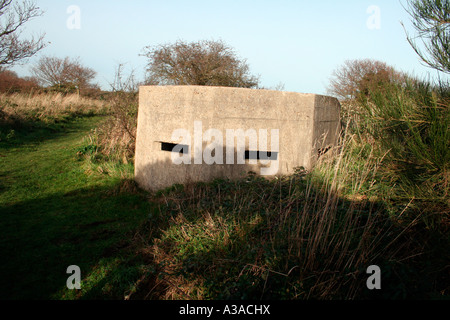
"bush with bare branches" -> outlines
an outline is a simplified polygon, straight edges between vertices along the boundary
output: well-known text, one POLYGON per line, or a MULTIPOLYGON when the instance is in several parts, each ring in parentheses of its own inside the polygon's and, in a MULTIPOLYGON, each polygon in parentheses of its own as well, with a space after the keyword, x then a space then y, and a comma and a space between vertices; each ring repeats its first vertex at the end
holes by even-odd
POLYGON ((132 72, 127 76, 124 75, 124 66, 121 64, 117 67, 114 82, 111 84, 112 92, 107 99, 110 109, 111 117, 106 121, 97 129, 94 137, 98 142, 100 152, 108 158, 112 160, 117 160, 124 163, 130 162, 134 157, 136 135, 137 123, 138 99, 138 85, 132 72))
POLYGON ((8 70, 0 70, 0 92, 4 93, 5 92, 27 92, 40 88, 36 80, 32 78, 20 78, 14 71, 8 70))
POLYGON ((257 86, 259 82, 258 77, 251 75, 249 71, 249 67, 245 60, 239 59, 233 49, 221 41, 205 41, 201 41, 188 43, 183 41, 178 41, 172 44, 164 44, 154 47, 149 46, 144 48, 144 54, 148 59, 148 76, 147 83, 158 85, 197 85, 238 87, 253 88, 257 86))
POLYGON ((345 100, 355 98, 361 94, 365 94, 373 87, 379 86, 386 82, 397 81, 404 81, 406 75, 397 71, 392 67, 383 62, 369 59, 364 59, 362 60, 346 60, 343 65, 333 71, 328 89, 328 93, 342 100, 345 100))
POLYGON ((24 1, 21 3, 12 3, 12 0, 0 0, 0 65, 11 65, 25 59, 29 58, 45 47, 45 43, 43 41, 44 35, 26 40, 21 40, 20 37, 21 30, 24 24, 30 20, 43 14, 43 13, 32 1, 24 1))
POLYGON ((68 89, 73 88, 80 90, 96 87, 90 82, 96 77, 96 72, 90 68, 82 65, 79 58, 72 59, 68 57, 63 58, 44 56, 39 59, 36 65, 31 68, 31 72, 41 85, 57 88, 64 88, 68 89))

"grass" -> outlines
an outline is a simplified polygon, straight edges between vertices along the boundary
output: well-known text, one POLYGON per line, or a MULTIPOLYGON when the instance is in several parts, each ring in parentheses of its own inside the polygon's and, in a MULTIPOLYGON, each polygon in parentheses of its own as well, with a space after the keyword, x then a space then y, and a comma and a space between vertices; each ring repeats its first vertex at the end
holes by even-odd
POLYGON ((49 93, 28 93, 30 94, 16 93, 10 94, 2 93, 0 96, 0 101, 4 110, 8 113, 21 117, 33 115, 41 119, 51 119, 51 116, 59 116, 63 114, 90 114, 97 113, 106 110, 105 101, 89 98, 75 94, 49 93))
POLYGON ((404 86, 389 84, 375 88, 355 102, 357 114, 347 126, 337 152, 322 160, 313 170, 272 181, 252 177, 238 181, 217 180, 212 183, 176 186, 158 194, 153 201, 160 202, 159 234, 151 233, 150 241, 144 242, 156 264, 158 277, 149 283, 145 297, 171 299, 359 299, 369 298, 400 299, 448 298, 450 286, 448 272, 450 257, 448 182, 449 145, 448 126, 448 90, 414 81, 404 86), (382 269, 383 291, 370 291, 365 287, 366 268, 374 263, 382 269))
MULTIPOLYGON (((340 162, 324 161, 320 167, 330 176, 324 178, 325 174, 299 172, 295 175, 271 181, 253 176, 237 181, 217 180, 211 183, 200 183, 170 188, 158 194, 154 200, 160 202, 159 213, 155 218, 161 229, 159 234, 152 233, 151 241, 144 242, 154 260, 158 277, 145 287, 146 297, 156 299, 347 299, 382 298, 387 299, 424 298, 445 283, 437 284, 440 277, 439 268, 445 268, 445 258, 437 263, 435 256, 432 265, 428 265, 429 252, 422 242, 423 238, 414 238, 421 227, 414 222, 404 222, 390 216, 385 203, 379 199, 368 197, 369 188, 358 183, 376 169, 377 161, 365 162, 365 169, 352 172, 340 162), (384 290, 380 293, 369 291, 365 285, 367 266, 377 264, 383 271, 384 290), (342 189, 353 180, 357 182, 351 193, 342 189), (422 277, 424 269, 429 272, 427 277, 422 277)), ((148 230, 143 230, 142 235, 149 234, 148 230)), ((345 159, 340 160, 348 165, 345 159)), ((402 210, 407 211, 406 205, 402 210)))
MULTIPOLYGON (((251 175, 238 181, 218 180, 207 183, 177 185, 155 193, 148 193, 137 188, 133 181, 132 147, 135 118, 135 97, 131 95, 125 99, 111 100, 114 116, 107 118, 101 108, 91 108, 82 103, 69 109, 55 108, 53 104, 43 104, 41 116, 36 116, 34 103, 24 107, 11 107, 11 98, 6 97, 2 106, 0 153, 0 250, 5 260, 0 267, 0 298, 5 299, 369 299, 441 299, 449 297, 448 265, 450 248, 448 233, 448 200, 446 191, 447 153, 441 150, 447 113, 429 113, 433 130, 414 131, 416 127, 408 127, 418 141, 436 148, 442 155, 427 162, 411 141, 396 146, 409 146, 415 166, 424 168, 420 177, 432 177, 435 197, 419 199, 403 181, 395 171, 401 163, 394 163, 402 149, 397 149, 395 158, 374 136, 376 126, 363 111, 357 116, 358 123, 349 124, 336 153, 329 152, 310 173, 300 169, 295 174, 270 181, 251 175), (382 291, 369 291, 365 284, 367 267, 373 264, 381 267, 383 287, 382 291), (80 266, 82 273, 82 290, 68 290, 66 268, 74 264, 80 266), (429 213, 431 207, 439 218, 430 223, 429 213), (108 142, 108 128, 114 128, 108 142), (14 115, 13 108, 22 110, 14 115)), ((381 108, 390 104, 381 97, 370 102, 381 108)), ((402 105, 418 99, 403 92, 402 105)), ((392 127, 383 127, 388 121, 375 123, 381 131, 392 127)), ((414 123, 414 113, 409 113, 407 119, 414 123)))
MULTIPOLYGON (((2 237, 0 248, 3 258, 0 268, 1 299, 50 299, 75 298, 74 293, 65 288, 66 270, 69 265, 75 264, 81 267, 83 278, 90 279, 85 281, 82 295, 88 297, 93 295, 99 297, 97 287, 104 279, 108 270, 112 268, 125 277, 134 273, 139 267, 135 265, 124 267, 123 248, 127 246, 126 239, 148 214, 150 205, 139 192, 127 192, 123 187, 128 181, 102 174, 86 174, 82 159, 76 153, 83 148, 84 138, 89 131, 103 121, 105 117, 94 116, 73 119, 65 123, 57 130, 53 127, 23 132, 19 130, 18 135, 6 142, 0 143, 0 213, 1 219, 0 230, 2 237)), ((123 298, 122 291, 115 287, 109 293, 109 297, 123 298)), ((126 291, 129 282, 121 282, 119 287, 126 291)))

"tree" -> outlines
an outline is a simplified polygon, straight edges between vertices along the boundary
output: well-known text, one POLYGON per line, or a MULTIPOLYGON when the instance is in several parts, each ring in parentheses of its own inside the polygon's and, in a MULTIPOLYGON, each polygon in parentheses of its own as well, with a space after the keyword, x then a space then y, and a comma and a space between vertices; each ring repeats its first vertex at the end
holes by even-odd
POLYGON ((221 41, 203 41, 187 43, 183 41, 178 41, 172 44, 165 44, 154 47, 149 46, 144 48, 144 54, 149 60, 147 68, 148 75, 147 80, 147 84, 162 85, 195 85, 239 87, 252 88, 258 85, 259 79, 249 74, 249 67, 245 60, 239 59, 231 48, 221 41))
POLYGON ((31 78, 19 78, 16 72, 5 69, 0 68, 0 92, 8 92, 29 91, 39 88, 38 84, 36 80, 31 78))
POLYGON ((16 3, 12 4, 12 0, 0 0, 0 65, 12 65, 32 56, 46 46, 43 41, 44 35, 26 40, 21 40, 20 37, 23 25, 30 20, 43 14, 43 13, 32 1, 24 1, 21 3, 16 3))
POLYGON ((406 76, 399 72, 395 71, 393 67, 389 66, 385 63, 377 60, 363 59, 365 60, 346 60, 342 66, 333 71, 328 89, 328 93, 337 97, 342 100, 351 99, 356 97, 360 94, 367 93, 369 89, 375 86, 379 86, 386 82, 397 81, 402 81, 406 76))
POLYGON ((408 0, 408 6, 407 11, 411 16, 413 25, 418 34, 417 36, 413 38, 407 34, 408 41, 423 62, 427 65, 433 68, 446 73, 450 73, 450 0, 408 0), (424 46, 424 50, 421 50, 414 39, 420 38, 424 46))
POLYGON ((36 65, 31 68, 31 72, 38 80, 41 85, 46 86, 62 88, 76 87, 79 91, 81 89, 92 88, 94 85, 90 82, 95 78, 96 73, 93 69, 83 66, 79 60, 79 58, 71 59, 69 57, 63 58, 44 56, 39 59, 36 65))

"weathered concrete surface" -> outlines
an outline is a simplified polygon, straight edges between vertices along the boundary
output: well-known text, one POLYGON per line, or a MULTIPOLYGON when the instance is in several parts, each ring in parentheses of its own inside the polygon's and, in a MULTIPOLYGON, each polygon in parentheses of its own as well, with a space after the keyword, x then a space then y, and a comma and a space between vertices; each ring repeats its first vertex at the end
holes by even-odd
MULTIPOLYGON (((185 183, 191 181, 206 181, 219 177, 237 178, 252 171, 258 174, 262 168, 270 166, 278 169, 274 175, 292 174, 297 167, 311 168, 317 158, 319 149, 335 144, 340 130, 339 123, 340 104, 337 99, 321 95, 253 89, 197 86, 142 86, 140 89, 135 164, 135 179, 141 187, 150 190, 156 190, 178 183, 185 183), (266 129, 268 134, 266 151, 271 151, 272 129, 279 129, 279 144, 277 160, 271 160, 263 165, 259 159, 255 165, 248 159, 244 164, 226 164, 226 130, 253 129, 258 133, 260 129, 266 129), (196 144, 194 140, 194 122, 198 124, 201 121, 203 135, 208 129, 214 128, 223 132, 223 142, 219 143, 223 154, 224 164, 194 164, 194 157, 196 144), (174 153, 161 150, 162 143, 182 144, 181 139, 171 136, 176 129, 184 129, 190 132, 189 155, 192 160, 190 164, 174 164, 172 160, 174 153)), ((243 155, 237 149, 237 143, 234 139, 234 163, 243 155)), ((202 150, 215 139, 206 140, 201 143, 202 150)), ((245 149, 255 151, 246 140, 245 149)))

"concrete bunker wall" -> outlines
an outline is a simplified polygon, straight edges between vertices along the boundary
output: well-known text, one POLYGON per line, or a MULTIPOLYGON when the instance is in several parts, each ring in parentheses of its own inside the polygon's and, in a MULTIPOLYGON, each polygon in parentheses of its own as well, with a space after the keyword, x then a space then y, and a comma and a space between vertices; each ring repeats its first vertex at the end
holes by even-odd
MULTIPOLYGON (((258 174, 263 168, 272 166, 277 169, 273 175, 293 174, 295 167, 311 168, 317 158, 318 150, 336 143, 339 132, 339 118, 340 106, 337 99, 321 95, 254 89, 196 86, 141 86, 140 90, 135 161, 135 179, 141 187, 150 190, 157 190, 178 183, 185 183, 191 181, 208 181, 218 177, 238 178, 252 171, 258 174), (245 150, 238 150, 238 142, 234 139, 232 148, 226 139, 227 131, 254 130, 257 134, 267 132, 267 147, 257 151, 245 138, 245 150), (173 147, 182 143, 181 138, 172 134, 180 129, 190 133, 190 141, 185 141, 184 156, 192 159, 190 164, 173 164, 173 147), (223 152, 223 164, 198 162, 196 157, 214 140, 217 148, 223 152), (210 129, 216 129, 223 133, 222 141, 216 138, 197 140, 199 131, 204 135, 210 129), (265 161, 251 159, 258 151, 267 151, 269 156, 265 161), (227 162, 226 157, 233 149, 233 163, 227 162), (271 150, 271 142, 278 140, 277 150, 271 150), (245 163, 238 164, 237 158, 245 154, 245 163)), ((258 135, 259 143, 262 137, 258 135)))

